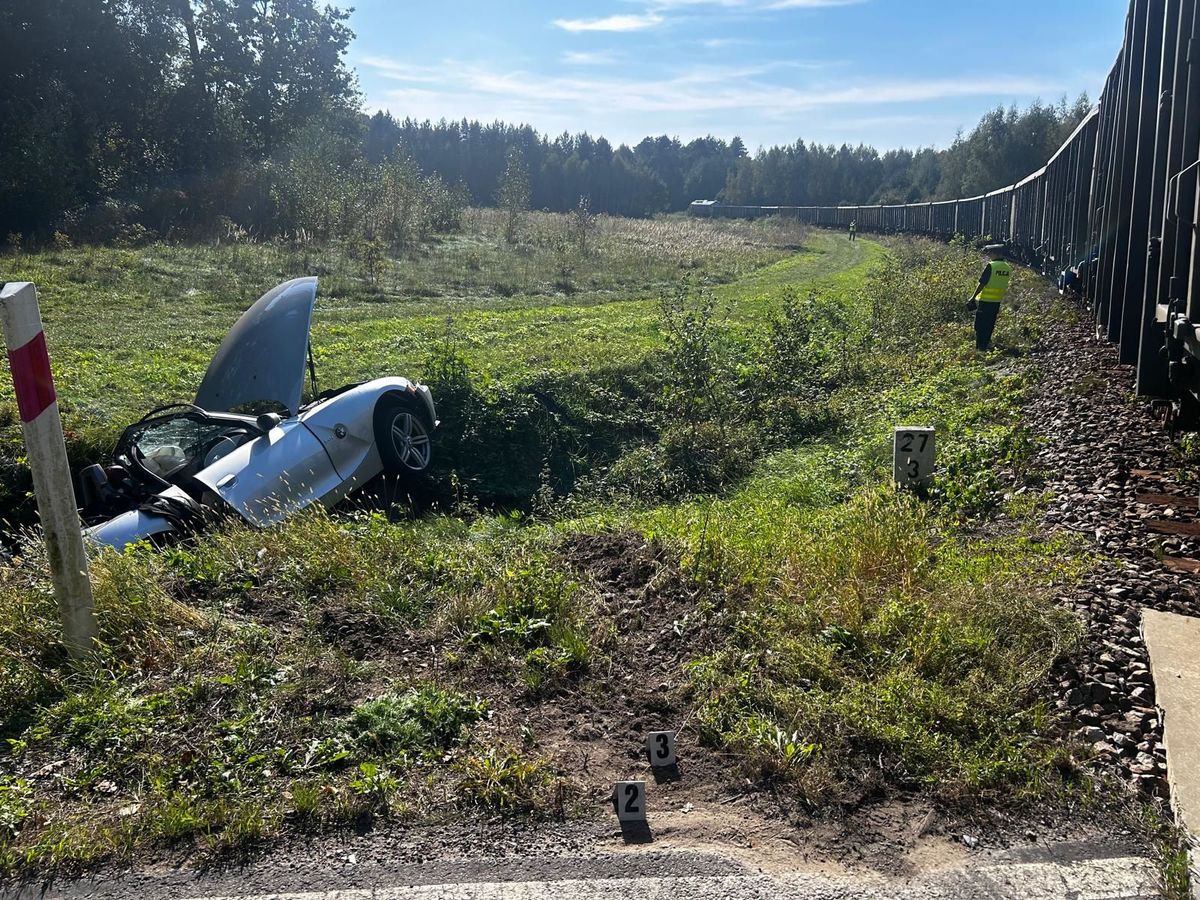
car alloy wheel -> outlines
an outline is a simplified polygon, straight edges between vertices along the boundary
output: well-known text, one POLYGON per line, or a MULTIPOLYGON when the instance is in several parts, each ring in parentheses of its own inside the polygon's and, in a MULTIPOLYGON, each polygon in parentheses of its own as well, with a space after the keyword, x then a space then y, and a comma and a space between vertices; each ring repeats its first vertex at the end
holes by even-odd
POLYGON ((430 463, 431 445, 429 433, 424 423, 418 415, 408 411, 400 411, 393 417, 390 428, 390 435, 395 457, 409 471, 415 473, 423 473, 430 463))

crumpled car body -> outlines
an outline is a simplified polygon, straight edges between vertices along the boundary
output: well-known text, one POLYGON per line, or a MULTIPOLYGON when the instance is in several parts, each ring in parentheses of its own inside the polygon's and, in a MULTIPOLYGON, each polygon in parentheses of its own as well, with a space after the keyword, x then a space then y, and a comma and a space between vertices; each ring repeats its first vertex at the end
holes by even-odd
POLYGON ((109 467, 90 466, 81 474, 80 493, 88 540, 120 549, 142 539, 158 542, 193 531, 216 518, 233 513, 255 526, 269 526, 314 503, 331 507, 384 474, 411 481, 423 475, 431 462, 431 435, 438 422, 430 389, 404 377, 385 377, 324 392, 303 403, 306 374, 316 380, 309 347, 309 334, 318 279, 302 278, 281 284, 260 298, 231 329, 210 364, 193 403, 159 408, 123 431, 109 467))

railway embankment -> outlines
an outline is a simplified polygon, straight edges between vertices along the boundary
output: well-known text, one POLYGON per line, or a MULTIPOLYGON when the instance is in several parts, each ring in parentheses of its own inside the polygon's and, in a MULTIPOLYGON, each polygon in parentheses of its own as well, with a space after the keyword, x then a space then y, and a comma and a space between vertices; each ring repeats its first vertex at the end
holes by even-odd
POLYGON ((1061 661, 1054 675, 1056 709, 1069 714, 1077 738, 1096 753, 1091 765, 1114 773, 1138 792, 1166 797, 1166 761, 1162 725, 1139 621, 1144 608, 1188 615, 1200 615, 1196 570, 1200 569, 1200 517, 1196 468, 1188 462, 1148 403, 1131 400, 1132 368, 1118 365, 1114 348, 1091 337, 1084 323, 1054 325, 1038 354, 1047 377, 1041 392, 1027 408, 1029 429, 1042 441, 1033 458, 1033 481, 1026 488, 1044 491, 1048 502, 1042 517, 1048 531, 1076 534, 1098 561, 1089 573, 1059 599, 1077 613, 1086 631, 1077 651, 1061 661))

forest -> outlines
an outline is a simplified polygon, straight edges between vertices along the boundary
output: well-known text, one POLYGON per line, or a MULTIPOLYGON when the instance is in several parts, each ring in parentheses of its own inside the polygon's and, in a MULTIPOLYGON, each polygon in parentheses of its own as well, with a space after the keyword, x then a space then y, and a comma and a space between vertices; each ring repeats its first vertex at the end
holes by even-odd
POLYGON ((889 149, 804 142, 750 151, 740 138, 651 136, 630 147, 584 133, 549 136, 526 124, 461 120, 415 121, 398 110, 367 115, 346 53, 353 38, 347 12, 316 0, 47 0, 0 5, 0 233, 11 246, 48 240, 134 243, 156 237, 183 239, 234 233, 319 239, 358 236, 398 248, 454 227, 466 205, 603 213, 639 217, 680 210, 694 199, 722 199, 731 203, 798 205, 899 203, 973 195, 1012 183, 1042 165, 1088 111, 1089 99, 993 109, 948 148, 889 149))

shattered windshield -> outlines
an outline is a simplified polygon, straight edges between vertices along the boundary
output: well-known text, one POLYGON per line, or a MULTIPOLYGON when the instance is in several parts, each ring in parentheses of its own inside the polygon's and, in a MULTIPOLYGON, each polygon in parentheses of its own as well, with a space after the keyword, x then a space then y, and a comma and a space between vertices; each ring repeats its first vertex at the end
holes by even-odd
POLYGON ((248 428, 227 422, 214 421, 196 412, 186 412, 153 418, 132 427, 124 443, 126 448, 136 452, 139 460, 151 473, 165 479, 179 474, 191 464, 191 471, 196 471, 217 461, 222 455, 234 449, 249 436, 248 428))

